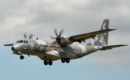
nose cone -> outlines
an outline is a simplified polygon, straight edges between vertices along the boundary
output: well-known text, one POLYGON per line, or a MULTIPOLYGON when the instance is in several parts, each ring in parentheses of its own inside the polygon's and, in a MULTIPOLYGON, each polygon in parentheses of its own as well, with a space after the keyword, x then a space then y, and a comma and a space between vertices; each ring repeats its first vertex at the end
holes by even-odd
POLYGON ((15 50, 14 46, 12 46, 11 49, 13 52, 15 50))
POLYGON ((17 51, 21 50, 21 48, 22 46, 18 44, 16 44, 12 46, 11 49, 13 51, 17 51))

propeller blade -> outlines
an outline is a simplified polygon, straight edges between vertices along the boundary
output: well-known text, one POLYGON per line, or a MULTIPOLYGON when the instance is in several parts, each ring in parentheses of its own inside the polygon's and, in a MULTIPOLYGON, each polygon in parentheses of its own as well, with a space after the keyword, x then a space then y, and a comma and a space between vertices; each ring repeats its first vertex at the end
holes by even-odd
POLYGON ((59 38, 61 38, 62 33, 63 35, 64 30, 62 28, 59 34, 59 38))
POLYGON ((56 37, 52 36, 49 37, 52 39, 56 39, 56 37))
POLYGON ((61 43, 61 37, 64 31, 62 28, 58 34, 57 29, 55 29, 54 32, 56 36, 56 37, 51 36, 52 39, 57 39, 55 40, 59 43, 61 43))
POLYGON ((57 30, 57 29, 54 30, 56 37, 58 37, 59 36, 57 30))
POLYGON ((30 34, 29 37, 30 40, 33 36, 33 34, 30 34))
POLYGON ((24 33, 24 38, 27 38, 27 35, 28 34, 24 33))

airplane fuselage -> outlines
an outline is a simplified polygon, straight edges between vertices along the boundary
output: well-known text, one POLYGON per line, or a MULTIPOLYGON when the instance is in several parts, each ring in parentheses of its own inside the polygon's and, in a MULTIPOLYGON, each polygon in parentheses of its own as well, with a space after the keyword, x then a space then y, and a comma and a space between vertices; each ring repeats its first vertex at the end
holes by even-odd
POLYGON ((64 48, 62 48, 57 44, 53 44, 43 40, 38 40, 26 39, 28 40, 23 40, 23 42, 21 43, 17 43, 12 46, 15 47, 16 51, 14 49, 15 53, 16 54, 20 55, 22 54, 31 55, 38 56, 40 59, 45 60, 51 60, 53 61, 61 59, 62 56, 62 58, 66 58, 75 59, 80 58, 84 56, 89 54, 98 50, 98 47, 97 46, 87 45, 77 44, 73 44, 69 45, 64 48), (17 52, 18 51, 20 52, 17 52))

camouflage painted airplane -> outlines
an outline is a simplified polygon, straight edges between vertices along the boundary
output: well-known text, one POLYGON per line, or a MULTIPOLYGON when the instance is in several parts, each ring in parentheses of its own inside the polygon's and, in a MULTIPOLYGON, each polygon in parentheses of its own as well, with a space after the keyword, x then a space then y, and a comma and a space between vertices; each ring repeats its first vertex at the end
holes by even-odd
POLYGON ((127 46, 122 44, 120 45, 108 45, 108 32, 115 30, 116 29, 109 29, 109 20, 107 19, 106 18, 103 22, 103 23, 100 30, 98 31, 82 34, 72 36, 68 37, 62 36, 63 30, 61 30, 58 34, 57 29, 54 30, 56 37, 53 37, 55 40, 52 42, 51 43, 47 41, 43 40, 36 39, 32 39, 33 35, 31 34, 28 38, 26 34, 24 34, 24 39, 22 40, 18 40, 16 43, 12 44, 6 44, 3 46, 11 46, 11 48, 14 54, 20 55, 20 58, 21 60, 25 58, 24 57, 23 54, 30 55, 38 56, 40 59, 44 61, 44 65, 52 65, 53 63, 53 61, 60 60, 61 60, 62 63, 69 63, 71 59, 76 59, 80 58, 97 51, 100 50, 109 50, 113 48, 125 46, 127 46), (92 38, 95 39, 95 37, 99 38, 87 44, 75 44, 75 42, 77 42, 81 43, 88 39, 92 38))

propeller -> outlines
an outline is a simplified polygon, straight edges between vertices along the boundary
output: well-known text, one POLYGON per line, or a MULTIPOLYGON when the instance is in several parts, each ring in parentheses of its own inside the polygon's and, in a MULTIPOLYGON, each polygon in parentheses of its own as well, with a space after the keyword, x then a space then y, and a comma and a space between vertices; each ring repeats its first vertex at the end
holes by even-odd
POLYGON ((54 32, 56 36, 56 37, 51 36, 52 39, 57 39, 55 40, 59 43, 61 43, 61 35, 63 34, 64 30, 62 28, 58 34, 57 28, 56 30, 55 28, 54 32))
POLYGON ((32 32, 29 36, 29 39, 32 39, 33 35, 32 32))
POLYGON ((26 39, 27 38, 27 34, 25 32, 24 34, 24 38, 26 39))
POLYGON ((27 34, 25 32, 24 35, 23 35, 25 39, 29 38, 27 39, 32 39, 33 35, 32 32, 27 38, 27 34))

